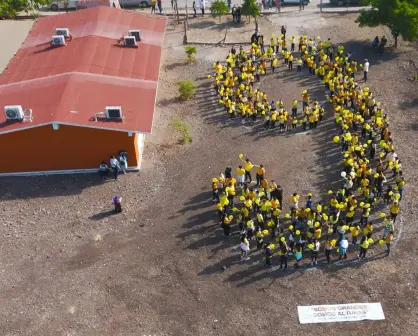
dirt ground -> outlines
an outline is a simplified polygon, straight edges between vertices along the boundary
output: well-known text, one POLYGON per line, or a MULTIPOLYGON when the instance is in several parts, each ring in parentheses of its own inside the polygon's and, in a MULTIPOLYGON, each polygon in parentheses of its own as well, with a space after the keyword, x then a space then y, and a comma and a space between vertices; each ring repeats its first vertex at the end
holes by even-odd
MULTIPOLYGON (((237 154, 244 153, 255 163, 264 164, 269 180, 274 179, 283 186, 286 201, 292 192, 323 194, 337 181, 340 171, 338 150, 329 142, 335 132, 330 115, 316 131, 303 134, 286 135, 262 131, 260 125, 242 125, 237 121, 229 121, 217 102, 207 76, 213 62, 227 56, 227 48, 198 45, 197 64, 185 65, 181 29, 170 24, 167 30, 153 132, 146 142, 143 170, 122 177, 118 182, 101 183, 97 176, 85 175, 0 179, 1 195, 0 211, 2 240, 1 246, 0 335, 250 335, 305 335, 326 333, 331 329, 335 334, 382 335, 416 335, 417 326, 417 224, 415 207, 417 190, 417 144, 413 140, 417 133, 418 85, 407 78, 412 70, 410 61, 418 59, 417 50, 403 43, 398 51, 389 48, 383 56, 375 56, 368 45, 374 36, 383 34, 382 30, 359 29, 353 21, 354 15, 317 15, 320 24, 303 25, 288 17, 288 34, 319 35, 345 45, 359 59, 367 57, 371 63, 368 85, 382 103, 391 118, 391 128, 408 183, 402 206, 402 214, 391 258, 383 258, 382 248, 376 247, 364 263, 350 262, 356 256, 351 252, 347 263, 282 272, 275 267, 269 270, 263 267, 261 255, 252 252, 250 263, 240 263, 236 236, 230 246, 224 244, 210 190, 210 179, 229 165, 235 168, 239 164, 237 154), (297 305, 351 303, 354 302, 382 302, 386 321, 304 325, 298 324, 297 305), (178 137, 168 124, 175 115, 190 123, 193 142, 189 145, 178 145, 178 137), (177 100, 177 81, 192 78, 198 86, 195 98, 183 104, 177 100), (123 197, 124 213, 111 215, 110 197, 118 193, 123 197)), ((286 72, 282 67, 279 74, 264 76, 260 85, 272 99, 282 97, 286 106, 306 88, 320 101, 324 101, 324 93, 317 79, 286 72)), ((199 33, 199 22, 191 28, 190 35, 201 41, 215 40, 225 33, 204 23, 207 27, 199 33)), ((273 17, 259 22, 262 32, 278 31, 283 19, 273 17)), ((241 28, 251 30, 253 26, 246 25, 241 28)))

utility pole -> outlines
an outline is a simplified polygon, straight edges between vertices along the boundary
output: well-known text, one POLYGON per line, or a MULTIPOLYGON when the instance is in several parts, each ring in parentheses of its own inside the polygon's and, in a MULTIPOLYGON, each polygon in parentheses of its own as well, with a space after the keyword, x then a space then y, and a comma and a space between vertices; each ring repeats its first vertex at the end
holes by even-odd
POLYGON ((323 0, 320 0, 320 12, 324 11, 323 10, 322 6, 323 2, 323 0))

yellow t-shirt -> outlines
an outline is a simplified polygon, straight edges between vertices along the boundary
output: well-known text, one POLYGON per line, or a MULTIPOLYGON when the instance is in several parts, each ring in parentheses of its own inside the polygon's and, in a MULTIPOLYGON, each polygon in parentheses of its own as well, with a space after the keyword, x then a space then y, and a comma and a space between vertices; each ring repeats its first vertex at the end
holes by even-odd
POLYGON ((392 204, 390 208, 390 212, 394 214, 398 214, 400 209, 399 204, 392 204))
POLYGON ((236 171, 238 176, 242 176, 245 175, 245 169, 241 168, 237 168, 237 169, 236 171))
POLYGON ((252 170, 253 166, 251 163, 251 161, 250 163, 249 161, 245 163, 245 169, 248 173, 249 172, 252 170))

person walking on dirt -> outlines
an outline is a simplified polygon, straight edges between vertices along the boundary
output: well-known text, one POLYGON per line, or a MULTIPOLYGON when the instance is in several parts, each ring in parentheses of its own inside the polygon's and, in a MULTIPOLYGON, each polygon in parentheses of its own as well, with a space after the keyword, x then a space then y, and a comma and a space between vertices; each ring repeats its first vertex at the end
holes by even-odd
POLYGON ((387 43, 387 39, 384 35, 381 39, 380 44, 378 50, 378 55, 383 54, 384 50, 384 46, 385 47, 387 43))
POLYGON ((244 164, 245 174, 245 180, 250 182, 249 183, 253 182, 252 181, 252 177, 251 172, 254 166, 256 166, 251 163, 247 157, 245 160, 245 162, 242 158, 241 160, 244 164))
POLYGON ((205 0, 200 0, 200 7, 202 15, 202 17, 204 17, 205 11, 205 7, 206 5, 205 0))
POLYGON ((240 240, 241 240, 240 244, 241 252, 241 261, 247 261, 251 258, 248 257, 248 252, 250 251, 250 247, 249 242, 246 236, 244 235, 242 235, 240 240))
POLYGON ((367 82, 368 78, 369 64, 368 58, 363 61, 365 62, 363 68, 364 76, 363 78, 364 82, 367 82))
POLYGON ((112 198, 112 203, 114 206, 114 211, 117 213, 121 213, 122 211, 121 203, 122 199, 120 196, 115 196, 113 197, 112 198))
POLYGON ((236 17, 237 23, 239 23, 240 25, 241 21, 241 7, 238 7, 236 11, 236 17))
POLYGON ((196 1, 194 0, 192 6, 194 13, 193 17, 196 18, 197 16, 196 1))
MULTIPOLYGON (((288 266, 288 247, 285 241, 280 241, 279 249, 280 265, 279 269, 283 269, 283 265, 286 270, 288 266)), ((284 237, 281 238, 284 240, 284 237)))
POLYGON ((312 245, 313 245, 311 255, 311 265, 317 265, 317 260, 319 252, 320 246, 320 242, 316 239, 314 239, 312 245))
POLYGON ((304 9, 304 5, 305 7, 304 0, 299 0, 299 11, 305 10, 304 9))
POLYGON ((363 236, 360 242, 360 252, 358 258, 359 259, 365 259, 367 251, 369 247, 369 245, 368 238, 365 236, 363 236))
POLYGON ((393 239, 393 231, 391 230, 392 231, 388 232, 385 238, 386 248, 386 256, 389 256, 390 252, 391 243, 393 239))
POLYGON ((274 244, 270 244, 266 246, 265 251, 266 262, 265 265, 267 267, 271 267, 272 265, 272 258, 274 251, 274 244))
POLYGON ((237 9, 235 5, 232 7, 232 8, 231 12, 233 21, 231 22, 235 23, 236 21, 236 11, 237 9))
POLYGON ((283 35, 283 39, 286 39, 286 29, 282 24, 281 29, 281 34, 283 35))

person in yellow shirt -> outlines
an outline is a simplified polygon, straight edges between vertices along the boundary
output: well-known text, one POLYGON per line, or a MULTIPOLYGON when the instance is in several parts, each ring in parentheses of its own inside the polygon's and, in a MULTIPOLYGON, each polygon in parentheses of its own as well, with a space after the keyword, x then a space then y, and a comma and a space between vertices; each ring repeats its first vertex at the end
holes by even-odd
POLYGON ((271 66, 273 74, 275 71, 275 69, 277 66, 278 61, 276 57, 273 57, 271 61, 271 66))
POLYGON ((290 54, 288 58, 288 64, 289 70, 292 70, 293 68, 293 56, 290 52, 290 54))
POLYGON ((289 38, 291 46, 291 50, 289 51, 294 52, 295 52, 295 39, 293 35, 291 38, 289 38))
POLYGON ((390 212, 391 218, 393 222, 394 223, 395 223, 397 215, 398 215, 400 210, 400 206, 398 201, 394 201, 390 207, 390 212))
POLYGON ((291 202, 293 207, 298 208, 298 203, 300 196, 299 197, 298 193, 294 193, 290 198, 290 202, 291 202))
POLYGON ((222 227, 224 231, 225 238, 228 239, 229 239, 231 231, 231 223, 233 219, 233 216, 231 215, 227 216, 224 216, 222 223, 222 227))
POLYGON ((263 165, 260 165, 258 169, 257 168, 256 179, 257 182, 256 185, 257 186, 259 187, 261 184, 261 182, 264 178, 265 173, 265 169, 264 169, 263 165))
POLYGON ((218 179, 214 178, 213 180, 212 178, 212 200, 215 201, 219 202, 219 194, 218 183, 218 179))
POLYGON ((350 229, 352 236, 352 245, 356 245, 357 243, 358 237, 360 234, 360 226, 356 225, 358 226, 354 226, 350 228, 350 229))
POLYGON ((245 178, 245 170, 240 164, 236 171, 237 173, 237 178, 238 186, 242 187, 244 186, 245 178))
POLYGON ((302 71, 302 59, 298 59, 297 62, 297 73, 301 73, 302 71))
POLYGON ((242 159, 240 160, 244 162, 245 174, 245 180, 250 182, 249 183, 253 182, 252 181, 252 177, 251 172, 253 168, 253 167, 257 167, 257 165, 253 165, 247 157, 245 160, 245 161, 242 159))
POLYGON ((385 238, 386 248, 387 248, 386 251, 386 256, 389 256, 390 252, 391 243, 393 239, 393 233, 394 235, 393 231, 389 231, 391 232, 388 232, 385 238))
POLYGON ((257 250, 261 250, 264 244, 264 235, 261 228, 259 226, 256 230, 256 236, 255 234, 257 245, 257 250))
POLYGON ((225 190, 226 191, 229 203, 229 206, 233 207, 234 205, 234 198, 236 194, 235 189, 234 183, 230 182, 229 183, 225 190))
POLYGON ((363 236, 360 242, 360 252, 358 258, 359 259, 365 259, 367 251, 369 247, 369 243, 367 237, 365 236, 363 236))

